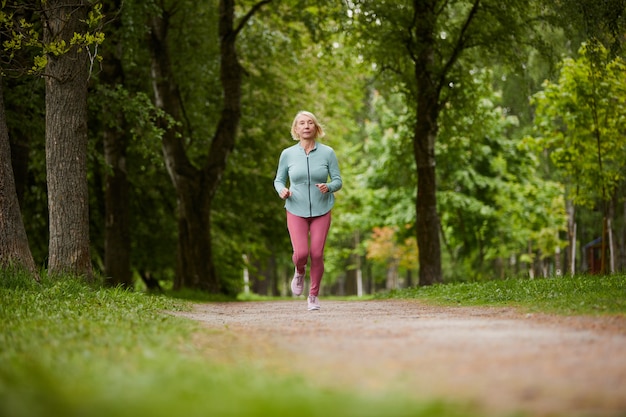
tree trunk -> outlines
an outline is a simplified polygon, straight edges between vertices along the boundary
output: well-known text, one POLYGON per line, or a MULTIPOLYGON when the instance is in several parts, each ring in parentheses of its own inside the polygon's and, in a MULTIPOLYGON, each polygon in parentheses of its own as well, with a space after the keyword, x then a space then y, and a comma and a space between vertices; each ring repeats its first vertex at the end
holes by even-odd
MULTIPOLYGON (((128 288, 132 287, 133 283, 131 268, 130 208, 129 195, 130 188, 126 163, 129 138, 127 136, 128 129, 117 127, 125 125, 124 114, 119 113, 112 116, 116 118, 115 128, 103 127, 104 156, 107 167, 105 175, 105 224, 104 247, 104 261, 106 284, 112 286, 121 285, 128 288)), ((118 39, 112 41, 111 47, 103 50, 103 62, 100 80, 112 89, 119 85, 124 85, 124 73, 119 53, 113 45, 118 45, 122 42, 118 39)), ((121 10, 121 0, 116 0, 111 5, 110 15, 117 13, 121 10)), ((112 23, 113 27, 116 34, 122 31, 121 19, 117 18, 112 23)))
POLYGON ((126 156, 127 142, 125 138, 113 131, 104 131, 104 146, 105 160, 108 167, 105 179, 106 183, 105 190, 105 227, 104 258, 106 281, 107 285, 115 286, 120 285, 130 288, 133 284, 130 263, 131 246, 130 231, 129 186, 126 165, 126 156))
MULTIPOLYGON (((173 289, 191 288, 202 289, 211 292, 219 292, 220 285, 214 271, 210 233, 210 218, 211 202, 206 192, 204 174, 192 165, 187 156, 182 139, 184 135, 181 126, 172 127, 164 126, 166 130, 163 137, 162 148, 167 169, 177 195, 178 239, 176 274, 173 289)), ((156 104, 177 121, 183 121, 183 106, 178 87, 174 80, 167 37, 169 26, 169 15, 163 10, 163 15, 153 17, 151 23, 152 80, 156 104)))
POLYGON ((439 95, 438 82, 435 78, 434 62, 435 52, 434 25, 435 19, 433 6, 415 1, 416 13, 420 15, 416 20, 421 23, 416 29, 416 38, 419 45, 419 54, 415 63, 415 76, 417 84, 417 94, 416 121, 413 141, 417 172, 416 227, 416 234, 419 251, 419 285, 423 286, 441 282, 442 278, 439 227, 439 219, 437 209, 436 190, 435 141, 438 133, 439 95))
POLYGON ((394 258, 390 258, 387 263, 386 274, 386 278, 385 289, 390 290, 399 289, 398 280, 398 260, 394 258))
MULTIPOLYGON (((554 259, 555 257, 554 265, 555 270, 553 274, 559 277, 562 276, 562 272, 561 251, 560 246, 557 246, 555 250, 554 259)), ((558 239, 558 234, 557 237, 558 239)))
POLYGON ((30 137, 14 131, 14 132, 9 133, 9 137, 11 150, 11 159, 16 192, 19 203, 21 207, 24 207, 24 200, 27 188, 29 186, 28 177, 29 172, 28 170, 30 159, 30 137))
MULTIPOLYGON (((87 93, 89 70, 87 63, 88 54, 74 46, 67 52, 60 55, 48 54, 48 62, 46 68, 46 158, 50 233, 49 244, 49 272, 54 275, 68 273, 84 276, 88 281, 93 278, 90 255, 89 224, 89 208, 87 174, 87 93)), ((78 0, 49 0, 43 4, 46 18, 44 36, 44 40, 46 44, 63 40, 68 46, 75 33, 84 33, 88 30, 85 21, 88 11, 87 2, 78 0)))
MULTIPOLYGON (((210 217, 211 203, 204 173, 193 166, 187 156, 182 139, 184 135, 181 126, 170 127, 164 125, 165 131, 162 144, 163 153, 168 173, 175 189, 177 197, 178 239, 176 274, 173 289, 191 288, 202 289, 212 292, 219 292, 220 284, 214 271, 211 243, 210 217)), ((163 15, 152 17, 151 22, 152 79, 156 105, 178 121, 183 120, 183 105, 177 85, 174 80, 168 44, 169 16, 164 10, 163 15)))
POLYGON ((0 267, 15 266, 23 268, 34 274, 38 281, 34 260, 31 253, 21 213, 16 190, 11 160, 11 151, 5 113, 2 84, 2 78, 0 75, 0 267))
POLYGON ((622 210, 622 221, 620 225, 618 236, 619 236, 619 264, 618 271, 623 272, 626 268, 626 201, 624 201, 621 206, 622 210))
POLYGON ((337 288, 337 295, 341 296, 352 295, 362 296, 363 289, 362 288, 361 256, 358 252, 360 241, 359 232, 355 231, 353 234, 353 240, 350 249, 349 264, 352 268, 347 268, 347 264, 344 269, 344 273, 338 278, 337 284, 333 287, 337 288))
POLYGON ((568 218, 568 249, 566 258, 568 261, 569 268, 569 272, 572 277, 575 273, 576 245, 576 233, 575 210, 575 206, 572 200, 568 199, 566 202, 566 210, 568 218))
POLYGON ((281 295, 279 280, 276 273, 276 260, 273 254, 261 259, 256 259, 251 262, 253 266, 253 272, 249 272, 249 280, 252 284, 252 292, 256 294, 268 296, 277 296, 281 295))
MULTIPOLYGON (((220 58, 221 63, 220 76, 223 92, 223 106, 204 166, 199 169, 193 166, 189 160, 182 141, 182 132, 168 127, 163 139, 163 151, 169 175, 177 192, 179 228, 177 271, 174 286, 175 290, 186 287, 205 290, 213 293, 224 292, 225 288, 216 275, 214 264, 211 239, 211 210, 213 199, 221 182, 228 158, 234 147, 241 114, 241 94, 242 70, 236 52, 236 37, 246 22, 267 0, 257 3, 251 11, 243 17, 238 27, 234 28, 235 5, 233 0, 221 0, 219 20, 220 58)), ((183 121, 183 104, 172 71, 167 36, 169 25, 169 15, 164 10, 162 15, 152 18, 151 50, 152 54, 152 74, 156 105, 163 109, 177 121, 183 121)))
POLYGON ((174 288, 178 290, 182 288, 193 288, 203 290, 212 293, 219 293, 222 289, 221 283, 215 272, 211 236, 211 201, 205 190, 204 174, 198 173, 195 177, 179 179, 177 192, 178 200, 178 229, 179 233, 178 246, 178 260, 174 288))
POLYGON ((609 216, 607 220, 607 239, 608 261, 608 273, 612 274, 615 273, 615 251, 613 231, 613 220, 614 214, 612 205, 610 205, 609 212, 609 216))
MULTIPOLYGON (((601 249, 600 248, 601 252, 600 256, 601 260, 600 274, 607 274, 607 253, 608 229, 607 225, 608 221, 606 215, 603 217, 602 226, 602 236, 600 245, 601 249)), ((606 208, 605 211, 606 214, 606 208)))
POLYGON ((440 55, 436 40, 439 35, 437 19, 442 6, 438 0, 414 0, 414 39, 409 40, 409 45, 414 46, 414 72, 417 90, 416 123, 413 140, 414 152, 417 167, 418 185, 416 205, 416 232, 419 251, 419 285, 429 285, 443 281, 441 264, 440 221, 438 216, 436 192, 437 192, 435 155, 435 143, 438 133, 438 119, 441 108, 440 100, 441 92, 449 73, 466 47, 466 34, 478 12, 480 0, 473 0, 473 4, 467 15, 450 55, 446 57, 440 55))

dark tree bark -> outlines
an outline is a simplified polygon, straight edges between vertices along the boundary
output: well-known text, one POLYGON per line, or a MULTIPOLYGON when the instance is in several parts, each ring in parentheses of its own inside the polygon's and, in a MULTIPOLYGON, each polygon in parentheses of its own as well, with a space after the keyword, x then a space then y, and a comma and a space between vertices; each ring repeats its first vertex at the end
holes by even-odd
POLYGON ((20 210, 14 179, 11 161, 11 152, 3 98, 2 79, 0 76, 0 267, 14 266, 26 269, 35 275, 38 280, 34 261, 31 253, 20 210))
POLYGON ((11 150, 11 158, 16 191, 19 203, 23 207, 24 199, 28 185, 28 170, 30 147, 30 138, 26 135, 19 135, 17 138, 13 136, 14 131, 9 135, 11 150))
MULTIPOLYGON (((131 268, 131 256, 129 183, 126 162, 129 139, 125 133, 129 130, 122 127, 126 124, 124 115, 119 112, 112 115, 117 121, 114 125, 119 128, 104 128, 103 135, 105 161, 107 166, 105 177, 105 227, 104 250, 105 284, 112 286, 122 286, 130 288, 133 284, 131 268)), ((103 50, 103 64, 99 79, 113 89, 118 85, 124 85, 124 72, 118 48, 120 40, 116 39, 111 47, 103 50)), ((109 14, 114 15, 122 7, 121 0, 115 0, 109 3, 111 9, 109 14)), ((113 36, 122 30, 121 19, 116 19, 111 24, 113 36)))
POLYGON ((442 282, 440 229, 436 193, 437 189, 435 155, 435 143, 439 129, 438 120, 441 109, 441 92, 450 71, 465 47, 465 35, 477 12, 481 0, 474 0, 472 8, 469 12, 454 48, 446 61, 437 62, 436 53, 437 40, 436 25, 437 18, 436 10, 441 8, 439 0, 414 0, 415 23, 414 29, 415 65, 415 78, 417 86, 416 124, 414 132, 413 149, 417 167, 418 186, 416 204, 416 236, 419 249, 419 285, 429 285, 442 282))
MULTIPOLYGON (((436 92, 432 89, 427 72, 416 70, 419 91, 418 95, 417 114, 414 139, 414 154, 417 166, 417 175, 416 224, 417 231, 416 236, 419 249, 419 285, 427 285, 442 282, 441 257, 441 246, 439 232, 440 228, 437 208, 436 189, 435 142, 438 131, 438 97, 436 92)), ((427 53, 432 55, 432 48, 427 53)))
MULTIPOLYGON (((177 262, 174 289, 189 288, 203 289, 212 292, 219 292, 220 285, 214 271, 210 237, 210 205, 211 201, 208 197, 207 189, 203 186, 206 182, 205 173, 192 165, 186 153, 182 140, 183 132, 180 126, 169 127, 163 126, 166 130, 163 137, 162 148, 167 169, 177 195, 178 237, 177 262)), ((169 15, 163 10, 163 15, 152 17, 151 22, 151 34, 150 45, 152 61, 153 88, 156 106, 162 109, 177 121, 183 120, 183 105, 178 87, 174 79, 168 43, 169 15)))
MULTIPOLYGON (((109 129, 103 133, 105 160, 108 168, 105 179, 105 231, 104 258, 106 281, 106 285, 132 287, 133 283, 131 269, 130 209, 129 204, 129 185, 126 164, 127 138, 109 129)), ((123 119, 120 115, 120 123, 123 124, 123 119)))
POLYGON ((435 79, 437 71, 434 63, 435 41, 434 35, 436 18, 434 12, 436 1, 414 1, 416 20, 421 23, 415 28, 415 35, 418 51, 418 56, 415 62, 415 75, 418 93, 416 111, 416 123, 413 142, 418 181, 416 205, 416 236, 419 249, 419 285, 428 285, 442 281, 439 228, 439 219, 437 210, 436 191, 435 142, 438 133, 439 99, 439 82, 435 79))
MULTIPOLYGON (((215 271, 211 239, 211 213, 212 203, 225 171, 228 158, 234 147, 241 114, 241 93, 242 71, 236 51, 236 39, 239 32, 256 11, 271 0, 260 1, 241 20, 238 26, 234 28, 235 5, 234 0, 221 0, 219 18, 220 59, 221 65, 220 76, 223 93, 223 105, 219 121, 204 165, 200 168, 193 167, 187 155, 182 140, 183 135, 180 127, 168 128, 163 138, 163 152, 169 174, 176 191, 178 208, 178 254, 174 289, 195 288, 214 293, 224 293, 225 289, 215 271)), ((151 27, 151 42, 153 85, 156 105, 164 110, 177 121, 183 121, 183 103, 172 70, 170 53, 167 43, 167 34, 169 27, 169 15, 164 11, 163 15, 152 18, 151 27)))
MULTIPOLYGON (((68 52, 58 55, 49 53, 46 71, 46 156, 50 234, 48 270, 53 275, 67 273, 83 276, 90 281, 93 277, 90 255, 88 190, 87 175, 87 92, 89 73, 88 54, 73 45, 68 52)), ((43 3, 45 20, 44 25, 44 42, 48 44, 63 40, 68 46, 75 33, 85 33, 88 29, 85 22, 88 11, 88 3, 83 0, 49 0, 43 3)))

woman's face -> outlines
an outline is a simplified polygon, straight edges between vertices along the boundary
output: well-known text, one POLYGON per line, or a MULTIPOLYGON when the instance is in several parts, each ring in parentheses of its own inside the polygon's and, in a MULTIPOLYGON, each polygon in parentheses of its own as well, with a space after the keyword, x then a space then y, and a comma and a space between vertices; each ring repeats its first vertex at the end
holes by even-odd
POLYGON ((317 132, 317 128, 313 119, 308 116, 304 115, 300 115, 296 120, 296 131, 300 139, 308 140, 315 139, 317 132))

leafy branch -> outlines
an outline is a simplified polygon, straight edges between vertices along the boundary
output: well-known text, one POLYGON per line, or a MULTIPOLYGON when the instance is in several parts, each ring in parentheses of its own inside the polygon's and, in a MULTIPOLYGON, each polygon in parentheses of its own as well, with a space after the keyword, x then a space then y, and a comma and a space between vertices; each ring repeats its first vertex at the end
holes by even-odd
POLYGON ((43 75, 50 56, 59 56, 67 53, 74 48, 78 48, 79 52, 84 50, 89 56, 90 68, 89 73, 93 73, 93 67, 96 61, 101 61, 102 57, 98 52, 99 47, 106 39, 101 29, 104 16, 102 12, 102 4, 97 4, 89 11, 87 19, 82 21, 89 29, 83 33, 75 33, 69 43, 64 40, 56 40, 45 42, 42 35, 42 28, 39 22, 42 15, 45 21, 45 16, 42 9, 32 10, 23 5, 7 5, 5 0, 0 11, 0 39, 2 39, 0 54, 0 70, 3 76, 10 72, 20 75, 24 73, 31 75, 43 75))

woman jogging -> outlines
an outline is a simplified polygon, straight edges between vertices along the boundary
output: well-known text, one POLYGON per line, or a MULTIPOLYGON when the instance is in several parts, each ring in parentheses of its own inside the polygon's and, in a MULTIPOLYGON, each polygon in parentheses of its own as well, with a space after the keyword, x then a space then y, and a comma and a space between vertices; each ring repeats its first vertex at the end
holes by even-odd
POLYGON ((295 267, 291 288, 294 295, 298 296, 303 293, 307 261, 310 256, 310 282, 309 295, 307 300, 308 310, 320 310, 320 304, 318 298, 321 280, 324 272, 324 248, 331 221, 331 210, 334 204, 334 193, 343 187, 336 154, 331 147, 317 142, 317 139, 324 137, 324 130, 313 113, 306 111, 299 111, 293 121, 290 136, 299 143, 282 150, 274 183, 277 194, 285 201, 288 228, 293 249, 292 259, 295 267))

